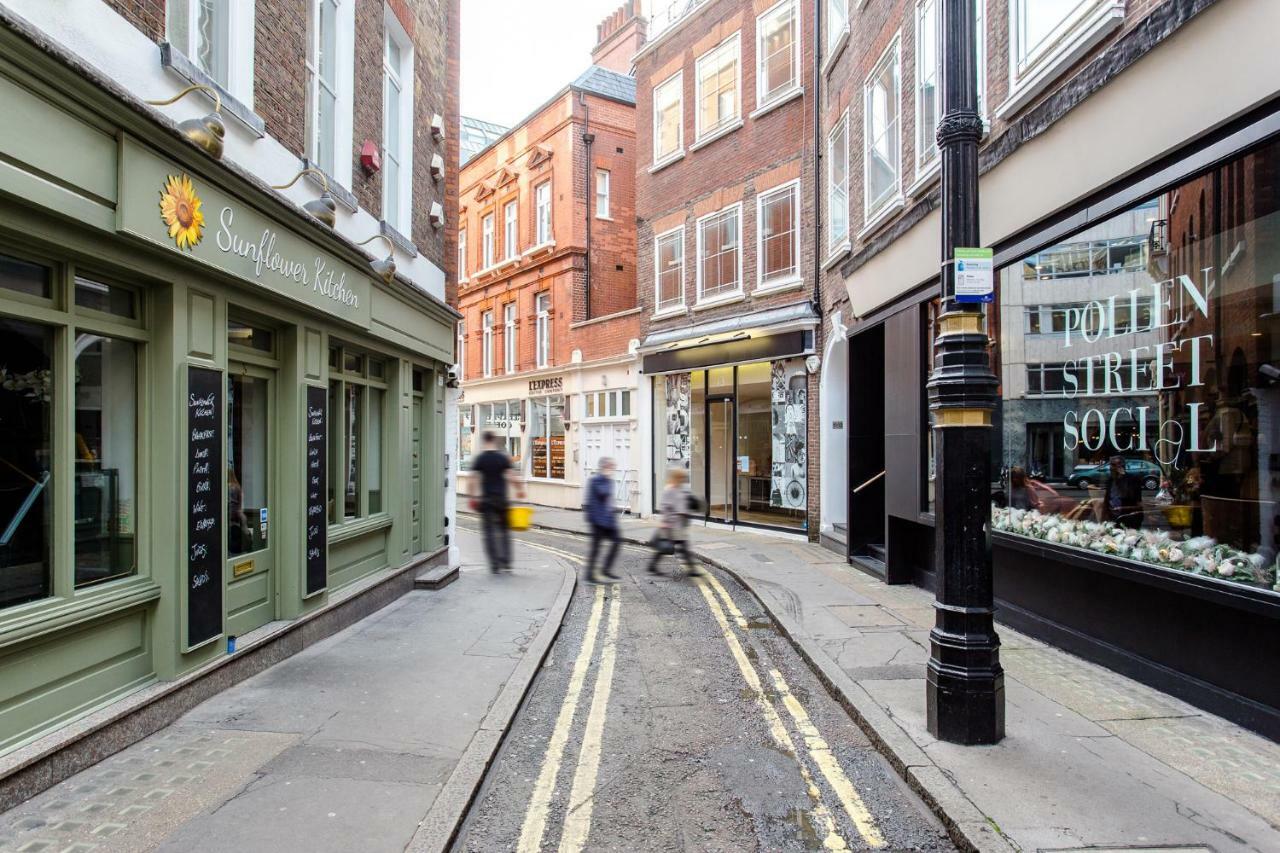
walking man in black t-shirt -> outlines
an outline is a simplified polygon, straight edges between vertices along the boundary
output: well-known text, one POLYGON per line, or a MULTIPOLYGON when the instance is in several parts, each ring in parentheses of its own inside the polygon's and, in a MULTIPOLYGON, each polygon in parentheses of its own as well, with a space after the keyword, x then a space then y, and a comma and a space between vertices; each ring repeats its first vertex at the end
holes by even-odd
POLYGON ((512 552, 508 519, 509 500, 508 489, 513 485, 519 498, 523 498, 523 487, 509 457, 499 446, 497 437, 492 431, 486 431, 480 436, 483 449, 472 461, 470 469, 476 473, 471 489, 473 497, 477 497, 482 524, 484 548, 492 571, 510 570, 512 566, 512 552))

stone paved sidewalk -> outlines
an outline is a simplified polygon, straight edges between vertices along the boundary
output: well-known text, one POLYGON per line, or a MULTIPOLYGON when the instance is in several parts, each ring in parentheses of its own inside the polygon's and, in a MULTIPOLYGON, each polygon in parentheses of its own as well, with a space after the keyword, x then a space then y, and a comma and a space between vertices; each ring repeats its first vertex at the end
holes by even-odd
POLYGON ((494 576, 483 566, 476 537, 463 533, 464 564, 458 581, 438 591, 414 591, 356 624, 204 702, 171 725, 0 816, 0 853, 105 853, 109 851, 273 851, 401 853, 412 840, 423 850, 440 849, 455 827, 554 636, 573 591, 575 565, 529 548, 513 573, 494 576))
MULTIPOLYGON (((1280 851, 1280 746, 1165 694, 1004 627, 1000 627, 1007 705, 1007 738, 995 747, 961 747, 936 741, 926 732, 924 679, 933 614, 931 594, 911 586, 889 586, 853 568, 831 551, 796 539, 709 527, 692 529, 694 552, 733 574, 749 586, 899 770, 950 826, 960 842, 984 850, 1069 850, 1094 846, 1201 846, 1216 851, 1280 851)), ((535 525, 577 532, 584 528, 580 512, 537 508, 535 525)), ((624 518, 624 537, 646 542, 654 526, 652 521, 624 518)))

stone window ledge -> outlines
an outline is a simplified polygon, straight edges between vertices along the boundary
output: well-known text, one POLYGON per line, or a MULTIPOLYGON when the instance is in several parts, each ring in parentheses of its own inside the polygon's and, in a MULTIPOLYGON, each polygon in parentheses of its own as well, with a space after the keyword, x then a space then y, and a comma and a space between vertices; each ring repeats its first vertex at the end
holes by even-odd
POLYGON ((169 42, 161 42, 160 47, 162 67, 176 74, 190 83, 207 86, 217 91, 221 99, 222 112, 233 117, 257 138, 265 138, 265 121, 250 108, 209 76, 184 54, 169 42))

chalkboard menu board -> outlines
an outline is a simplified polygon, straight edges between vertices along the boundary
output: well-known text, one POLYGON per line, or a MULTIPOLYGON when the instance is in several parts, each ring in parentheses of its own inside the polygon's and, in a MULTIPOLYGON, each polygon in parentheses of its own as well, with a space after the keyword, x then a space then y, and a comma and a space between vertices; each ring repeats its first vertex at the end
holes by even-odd
POLYGON ((309 596, 327 587, 327 516, 326 511, 327 477, 327 392, 325 388, 308 386, 306 396, 305 426, 306 430, 306 538, 306 568, 305 595, 309 596))
POLYGON ((193 647, 221 634, 223 611, 223 529, 222 516, 224 461, 223 374, 219 371, 191 366, 188 370, 187 457, 188 490, 187 645, 193 647))

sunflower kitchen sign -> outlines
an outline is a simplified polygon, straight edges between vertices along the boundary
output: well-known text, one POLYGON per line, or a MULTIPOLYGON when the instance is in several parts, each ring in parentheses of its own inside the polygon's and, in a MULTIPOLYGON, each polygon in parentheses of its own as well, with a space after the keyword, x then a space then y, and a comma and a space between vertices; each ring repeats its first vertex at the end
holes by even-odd
POLYGON ((370 273, 333 255, 282 222, 272 218, 127 139, 123 145, 121 199, 117 215, 118 230, 167 247, 214 268, 368 329, 370 325, 370 273))

